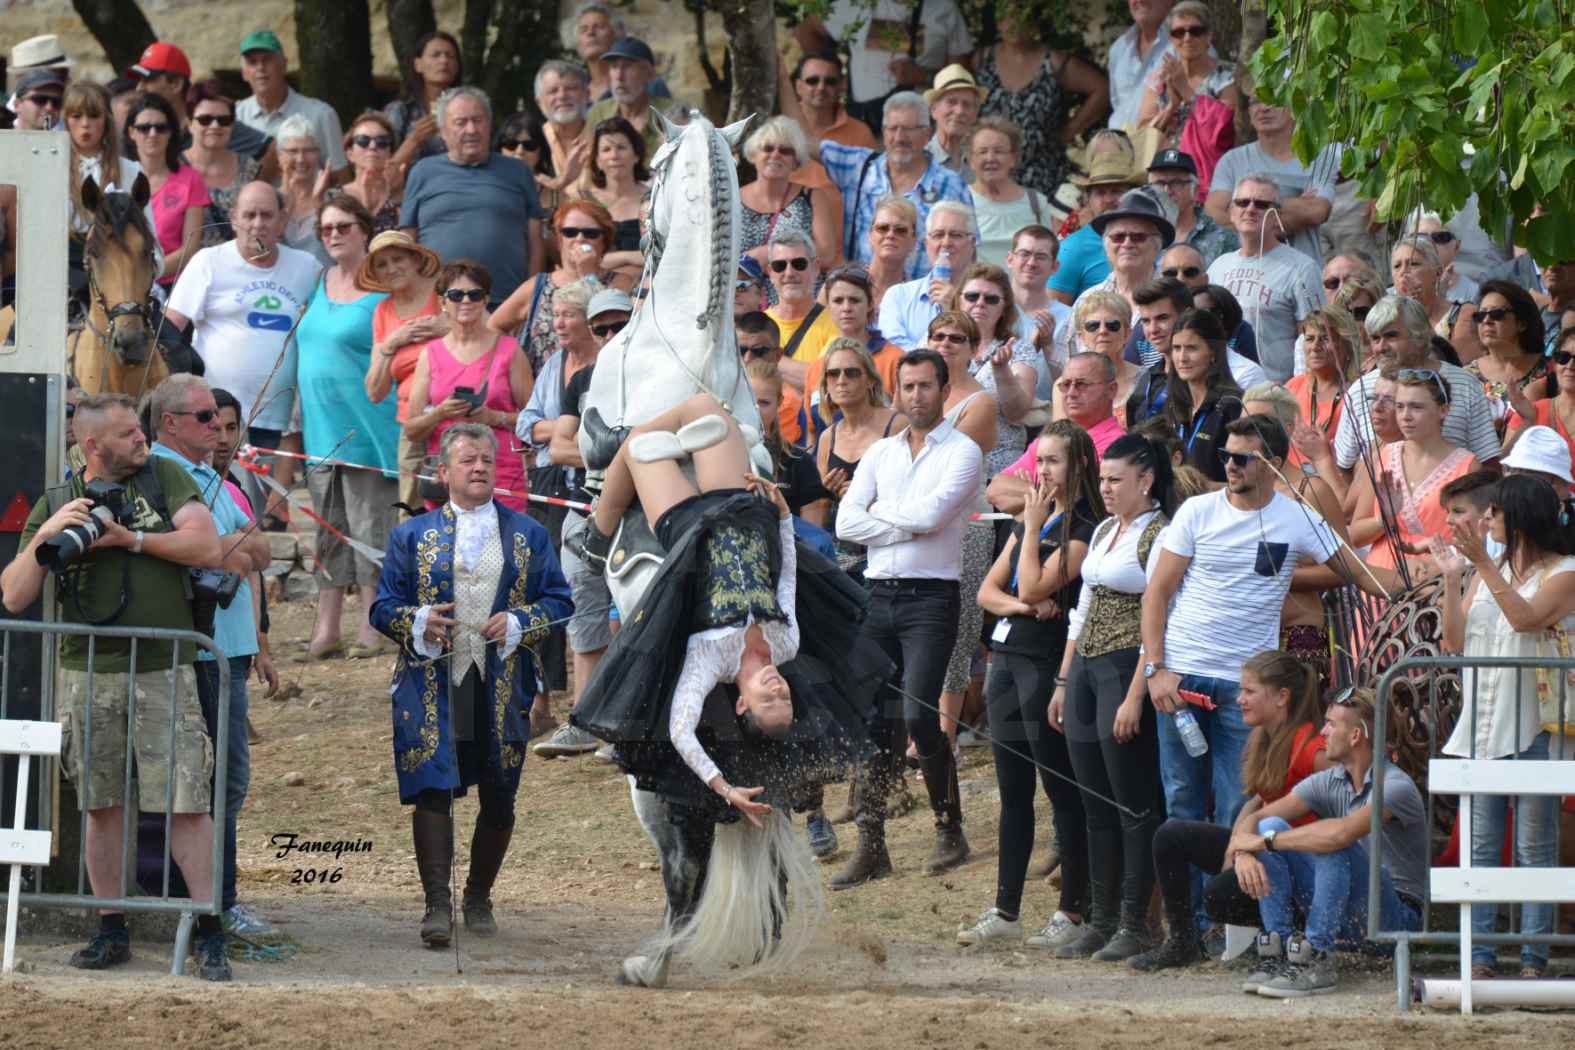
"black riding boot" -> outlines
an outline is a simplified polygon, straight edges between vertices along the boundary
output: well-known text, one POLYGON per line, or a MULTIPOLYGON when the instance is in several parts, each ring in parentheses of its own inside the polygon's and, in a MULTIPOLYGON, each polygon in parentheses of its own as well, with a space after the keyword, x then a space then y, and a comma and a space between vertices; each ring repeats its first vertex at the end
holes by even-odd
POLYGON ((412 813, 412 828, 418 868, 425 896, 425 910, 420 928, 422 942, 429 948, 447 947, 452 940, 453 905, 450 881, 452 874, 453 846, 451 814, 435 813, 418 808, 412 813))
POLYGON ((925 869, 927 875, 937 875, 961 865, 969 857, 970 849, 962 830, 962 818, 956 764, 949 745, 944 739, 936 753, 919 759, 935 820, 936 843, 925 869))
POLYGON ((507 851, 512 835, 513 827, 499 828, 484 826, 479 821, 473 833, 470 866, 463 898, 463 916, 466 929, 478 935, 487 936, 497 932, 490 893, 507 851))

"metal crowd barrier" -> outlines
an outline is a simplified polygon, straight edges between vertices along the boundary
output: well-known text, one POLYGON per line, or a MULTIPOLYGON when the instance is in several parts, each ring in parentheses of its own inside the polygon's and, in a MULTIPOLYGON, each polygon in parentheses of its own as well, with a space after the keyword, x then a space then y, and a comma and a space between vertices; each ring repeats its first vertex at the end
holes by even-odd
MULTIPOLYGON (((1559 733, 1550 733, 1549 762, 1557 762, 1561 771, 1575 766, 1575 737, 1567 735, 1575 726, 1575 710, 1568 691, 1568 672, 1575 671, 1575 658, 1488 658, 1453 656, 1411 656, 1396 661, 1378 679, 1375 699, 1372 822, 1369 840, 1368 901, 1378 902, 1383 859, 1382 816, 1384 789, 1384 757, 1388 756, 1391 698, 1398 684, 1420 698, 1425 692, 1429 758, 1446 758, 1439 753, 1460 717, 1475 721, 1482 676, 1466 676, 1463 671, 1495 668, 1515 671, 1516 698, 1515 725, 1520 725, 1522 682, 1539 670, 1555 672, 1559 685, 1559 733), (1458 674, 1461 692, 1471 682, 1471 697, 1441 695, 1440 684, 1450 680, 1452 674, 1458 674)), ((1413 999, 1410 972, 1410 947, 1414 944, 1461 945, 1462 932, 1432 928, 1434 845, 1429 835, 1429 878, 1424 884, 1420 931, 1381 930, 1381 908, 1368 907, 1367 938, 1373 942, 1394 944, 1398 1006, 1407 1011, 1413 999)), ((1575 935, 1558 934, 1558 912, 1555 904, 1552 933, 1531 935, 1516 933, 1467 934, 1467 941, 1492 946, 1534 943, 1564 946, 1575 945, 1575 935)), ((1423 776, 1416 785, 1424 798, 1429 831, 1435 826, 1435 798, 1423 776)), ((1459 838, 1460 857, 1470 858, 1469 818, 1459 838)), ((1554 867, 1558 866, 1561 827, 1557 814, 1554 821, 1554 867)), ((1506 820, 1506 830, 1515 846, 1516 822, 1506 820)), ((1571 880, 1568 898, 1575 901, 1575 882, 1571 880)), ((1476 759, 1474 738, 1469 759, 1476 759)), ((1461 805, 1469 806, 1470 797, 1463 795, 1461 805)), ((1501 761, 1521 762, 1518 755, 1501 761)))
MULTIPOLYGON (((210 637, 191 631, 157 628, 127 628, 0 619, 0 720, 6 718, 13 634, 41 636, 43 680, 40 721, 59 721, 54 686, 60 636, 87 637, 87 689, 92 695, 94 675, 91 670, 99 638, 131 639, 127 671, 136 674, 139 646, 168 644, 176 667, 181 643, 191 643, 213 654, 219 674, 216 723, 217 737, 213 742, 215 775, 211 797, 221 800, 220 818, 215 820, 212 850, 212 882, 209 901, 174 896, 170 894, 172 825, 168 815, 173 806, 175 783, 175 737, 179 703, 175 674, 168 675, 170 712, 168 751, 171 767, 166 773, 165 822, 162 861, 162 892, 155 896, 131 896, 129 880, 136 881, 132 786, 136 754, 131 742, 137 705, 134 677, 127 698, 127 748, 123 785, 123 816, 120 849, 123 862, 119 897, 93 897, 86 873, 87 809, 82 807, 79 830, 82 852, 77 865, 76 893, 23 892, 19 899, 24 906, 37 908, 92 909, 180 913, 170 973, 182 974, 196 914, 219 915, 223 880, 222 800, 226 797, 229 690, 228 660, 210 637)), ((50 789, 56 778, 43 774, 38 779, 40 825, 52 826, 54 818, 50 789)), ((84 781, 91 779, 92 704, 86 708, 80 751, 83 757, 84 781)), ((39 886, 40 872, 34 870, 32 883, 39 886)))

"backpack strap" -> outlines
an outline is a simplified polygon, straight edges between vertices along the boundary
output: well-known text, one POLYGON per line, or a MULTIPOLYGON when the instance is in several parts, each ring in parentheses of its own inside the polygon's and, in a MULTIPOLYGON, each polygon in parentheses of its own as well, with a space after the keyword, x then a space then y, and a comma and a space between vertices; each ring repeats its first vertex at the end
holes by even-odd
POLYGON ((139 491, 147 500, 167 526, 173 530, 174 526, 162 485, 158 480, 154 466, 154 458, 151 454, 148 459, 132 477, 139 491))
POLYGON ((1032 212, 1036 223, 1044 226, 1041 208, 1041 199, 1035 190, 1030 187, 1025 187, 1032 212))

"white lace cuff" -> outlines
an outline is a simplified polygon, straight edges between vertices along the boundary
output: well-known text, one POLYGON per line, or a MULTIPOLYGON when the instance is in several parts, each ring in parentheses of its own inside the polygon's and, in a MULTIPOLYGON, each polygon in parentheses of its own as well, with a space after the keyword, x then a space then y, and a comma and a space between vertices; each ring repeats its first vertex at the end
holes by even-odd
POLYGON ((429 616, 433 608, 427 604, 419 608, 413 618, 411 630, 411 643, 417 654, 427 659, 432 659, 442 654, 442 648, 428 641, 425 634, 429 616))
POLYGON ((518 647, 524 635, 524 629, 515 615, 510 614, 507 618, 506 625, 506 635, 501 644, 500 659, 506 661, 518 647))

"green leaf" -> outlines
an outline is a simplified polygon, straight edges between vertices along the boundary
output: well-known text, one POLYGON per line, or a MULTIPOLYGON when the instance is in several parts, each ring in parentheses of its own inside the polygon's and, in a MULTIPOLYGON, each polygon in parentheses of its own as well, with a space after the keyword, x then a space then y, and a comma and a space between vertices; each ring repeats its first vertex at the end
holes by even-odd
POLYGON ((1313 18, 1310 27, 1310 38, 1314 46, 1321 51, 1331 50, 1337 42, 1338 28, 1334 14, 1327 10, 1318 12, 1313 18))
POLYGON ((1458 4, 1455 10, 1453 26, 1453 36, 1455 47, 1463 54, 1470 55, 1478 52, 1489 30, 1487 15, 1480 4, 1469 2, 1458 4))
POLYGON ((1557 192, 1563 180, 1565 170, 1575 159, 1575 147, 1565 144, 1557 144, 1538 154, 1531 162, 1531 168, 1542 188, 1544 194, 1551 196, 1557 192))
POLYGON ((1386 17, 1374 14, 1361 14, 1350 20, 1347 31, 1350 52, 1353 58, 1363 61, 1376 62, 1382 58, 1389 44, 1390 22, 1386 17))
POLYGON ((1518 190, 1524 184, 1530 160, 1530 153, 1523 152, 1514 173, 1511 178, 1509 183, 1511 190, 1518 190))

